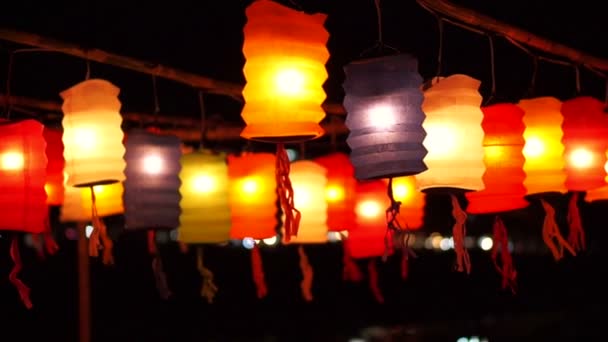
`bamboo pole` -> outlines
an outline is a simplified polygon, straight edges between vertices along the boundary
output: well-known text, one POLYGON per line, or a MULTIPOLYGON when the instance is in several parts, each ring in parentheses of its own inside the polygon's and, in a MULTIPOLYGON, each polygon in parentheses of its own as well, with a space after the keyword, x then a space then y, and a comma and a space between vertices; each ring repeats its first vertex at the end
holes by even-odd
POLYGON ((559 56, 572 62, 573 64, 587 67, 591 69, 608 72, 608 59, 596 57, 585 53, 581 51, 536 35, 532 33, 522 29, 495 19, 464 7, 455 5, 449 1, 443 0, 416 0, 419 5, 433 13, 436 13, 446 18, 452 19, 481 30, 504 36, 517 42, 555 56, 559 56))
POLYGON ((91 342, 91 309, 90 286, 89 256, 88 243, 86 235, 86 224, 82 222, 77 223, 78 239, 78 250, 77 254, 78 266, 78 274, 79 312, 79 342, 91 342))

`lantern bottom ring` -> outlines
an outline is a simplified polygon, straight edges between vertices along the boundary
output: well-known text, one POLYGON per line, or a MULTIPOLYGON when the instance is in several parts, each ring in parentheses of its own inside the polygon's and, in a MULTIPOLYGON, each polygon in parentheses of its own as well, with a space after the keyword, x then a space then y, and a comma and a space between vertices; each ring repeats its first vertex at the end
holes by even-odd
POLYGON ((102 180, 94 182, 82 183, 74 184, 71 186, 78 188, 88 188, 101 185, 108 185, 120 182, 120 180, 114 179, 104 179, 106 180, 102 180))
POLYGON ((291 122, 293 123, 252 124, 247 125, 241 133, 241 137, 250 140, 271 143, 297 143, 316 139, 322 136, 325 132, 323 128, 317 123, 291 122))

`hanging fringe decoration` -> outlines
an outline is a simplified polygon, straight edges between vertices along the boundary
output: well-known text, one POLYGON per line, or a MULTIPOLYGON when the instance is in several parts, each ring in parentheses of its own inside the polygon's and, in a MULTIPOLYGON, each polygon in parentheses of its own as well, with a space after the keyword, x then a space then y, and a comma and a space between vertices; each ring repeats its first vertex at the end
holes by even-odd
POLYGON ((103 252, 102 261, 106 266, 114 263, 112 251, 113 248, 113 244, 107 233, 107 228, 101 217, 99 217, 96 206, 96 197, 95 195, 94 186, 90 186, 91 198, 91 220, 93 229, 89 238, 89 255, 95 257, 99 256, 99 249, 103 247, 103 252), (102 241, 103 245, 99 242, 102 241))
POLYGON ((289 177, 290 169, 290 161, 286 150, 283 144, 277 144, 276 161, 276 169, 275 167, 276 177, 277 189, 281 207, 285 217, 284 228, 285 226, 285 241, 289 242, 292 236, 297 236, 301 215, 300 211, 295 208, 294 203, 294 196, 291 181, 289 177))
POLYGON ((569 228, 568 241, 570 245, 574 251, 579 252, 586 249, 586 243, 585 232, 582 223, 580 212, 578 205, 579 193, 574 191, 569 201, 568 213, 567 218, 569 228))
POLYGON ((347 249, 348 239, 343 240, 343 280, 353 282, 359 282, 363 280, 363 275, 356 263, 349 254, 347 249))
POLYGON ((384 303, 384 299, 383 295, 379 286, 378 273, 375 259, 371 258, 368 263, 368 269, 369 285, 371 290, 374 297, 378 303, 382 304, 384 303))
POLYGON ((540 200, 545 212, 545 216, 543 224, 542 233, 543 239, 546 245, 549 248, 556 262, 563 258, 565 249, 575 256, 576 252, 562 236, 558 225, 555 218, 555 210, 546 200, 542 199, 540 200))
POLYGON ((30 288, 25 285, 18 277, 18 275, 22 268, 22 262, 20 257, 18 236, 16 234, 12 239, 10 249, 10 254, 12 259, 14 263, 14 266, 9 275, 10 282, 14 285, 18 292, 23 303, 27 309, 31 309, 33 305, 30 299, 30 288))
POLYGON ((514 295, 516 292, 516 281, 517 273, 514 267, 508 244, 508 237, 506 228, 503 221, 496 215, 493 228, 493 243, 491 251, 491 255, 493 263, 497 271, 502 277, 502 289, 509 287, 514 295), (499 253, 500 251, 500 265, 498 259, 499 253))
POLYGON ((147 235, 147 239, 148 251, 152 258, 152 268, 154 276, 157 289, 162 300, 166 300, 170 298, 172 294, 169 288, 167 280, 166 275, 163 269, 162 260, 156 244, 156 232, 152 230, 148 230, 147 235))
POLYGON ((45 258, 45 250, 48 255, 52 256, 58 251, 59 247, 53 237, 49 220, 48 215, 45 221, 45 228, 43 233, 37 234, 32 235, 34 242, 35 247, 37 251, 38 256, 41 260, 45 258))
POLYGON ((401 202, 395 200, 393 193, 393 178, 390 176, 387 188, 387 195, 390 199, 390 203, 389 207, 385 211, 385 216, 387 224, 387 227, 384 239, 385 249, 384 254, 382 258, 383 262, 387 261, 391 246, 390 242, 393 237, 393 233, 402 231, 398 218, 400 210, 401 202))
POLYGON ((214 277, 213 273, 209 269, 204 266, 203 257, 203 248, 199 246, 197 249, 197 268, 202 278, 201 296, 206 299, 209 304, 213 303, 214 297, 218 291, 218 287, 214 284, 214 277))
POLYGON ((264 273, 262 260, 258 245, 256 243, 251 251, 252 273, 254 282, 256 286, 257 292, 257 297, 261 299, 266 296, 268 292, 267 290, 264 273))
POLYGON ((465 245, 467 213, 461 208, 459 201, 455 195, 451 194, 452 210, 452 214, 455 221, 452 232, 453 236, 454 249, 456 254, 456 270, 459 272, 465 272, 470 275, 471 269, 471 264, 469 255, 465 245))
POLYGON ((313 300, 312 290, 313 276, 314 275, 312 266, 310 264, 308 258, 302 245, 301 244, 298 248, 299 259, 301 261, 299 262, 302 273, 303 278, 301 282, 301 289, 303 297, 308 303, 313 300))
POLYGON ((409 247, 409 242, 411 235, 411 231, 410 233, 409 227, 406 227, 402 240, 402 248, 401 253, 402 251, 401 268, 401 276, 403 280, 407 279, 409 275, 409 261, 410 257, 417 258, 417 256, 412 248, 409 247))

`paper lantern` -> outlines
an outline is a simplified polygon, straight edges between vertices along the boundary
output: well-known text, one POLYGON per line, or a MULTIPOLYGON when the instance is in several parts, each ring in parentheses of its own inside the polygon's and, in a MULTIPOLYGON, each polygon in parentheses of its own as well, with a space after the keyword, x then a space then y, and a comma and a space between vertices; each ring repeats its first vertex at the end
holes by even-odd
POLYGON ((563 120, 562 128, 563 132, 564 155, 566 175, 566 189, 573 191, 586 191, 604 186, 606 173, 604 167, 607 161, 606 152, 608 148, 608 119, 603 111, 604 107, 602 101, 586 96, 581 96, 563 102, 561 109, 563 120))
MULTIPOLYGON (((390 202, 386 195, 386 184, 381 180, 360 182, 357 187, 356 208, 355 206, 356 220, 356 226, 349 231, 347 247, 347 251, 351 257, 356 259, 383 256, 386 250, 385 237, 387 232, 386 225, 385 210, 389 206, 390 202)), ((388 251, 392 253, 392 241, 389 239, 391 249, 388 251)))
POLYGON ((521 100, 518 105, 525 112, 523 119, 525 127, 524 135, 525 143, 523 154, 525 158, 524 169, 526 176, 524 184, 529 195, 551 192, 566 192, 565 184, 566 176, 563 157, 564 147, 562 140, 563 133, 562 128, 563 118, 561 112, 562 102, 552 97, 540 97, 532 99, 521 100))
POLYGON ((240 136, 249 139, 278 142, 299 141, 320 137, 324 132, 319 123, 326 115, 321 106, 326 97, 323 86, 327 78, 325 64, 329 57, 326 46, 329 36, 324 27, 326 14, 311 15, 285 7, 276 2, 268 0, 259 0, 253 2, 246 10, 247 21, 244 30, 244 40, 243 51, 246 61, 243 70, 246 82, 243 92, 245 103, 242 113, 246 126, 240 136))
POLYGON ((483 178, 485 189, 478 191, 465 193, 468 203, 466 211, 473 214, 496 213, 525 208, 530 204, 525 200, 526 192, 524 181, 526 176, 523 170, 525 160, 522 152, 525 144, 523 136, 525 128, 523 122, 524 111, 514 104, 502 103, 481 108, 484 114, 482 124, 485 134, 483 143, 484 149, 484 160, 486 168, 483 178))
POLYGON ((350 131, 347 142, 351 149, 350 157, 355 169, 355 177, 359 180, 367 180, 417 174, 427 169, 422 159, 427 154, 423 144, 425 133, 422 124, 425 116, 421 109, 423 97, 420 87, 422 82, 416 59, 407 55, 395 55, 352 62, 344 68, 346 78, 343 87, 345 91, 344 105, 347 115, 345 123, 350 131))
POLYGON ((230 237, 231 218, 228 171, 225 154, 221 153, 215 154, 207 150, 182 155, 180 162, 182 167, 179 175, 181 182, 180 190, 181 198, 180 205, 181 209, 180 224, 178 231, 178 239, 185 243, 218 243, 227 241, 230 237))
POLYGON ((123 144, 122 118, 119 111, 122 106, 118 98, 119 89, 108 81, 97 79, 90 79, 76 85, 60 94, 63 100, 62 110, 64 115, 62 120, 65 167, 67 177, 66 186, 88 187, 92 185, 113 183, 123 181, 125 177, 124 173, 125 163, 123 158, 125 151, 123 144))
POLYGON ((468 190, 482 190, 484 186, 482 178, 485 170, 483 145, 484 133, 481 123, 483 119, 483 114, 480 108, 482 101, 482 97, 478 90, 481 82, 466 75, 456 74, 448 77, 436 79, 433 85, 424 92, 424 101, 422 107, 426 117, 423 126, 427 134, 423 144, 428 151, 424 161, 429 169, 417 176, 418 187, 422 190, 434 188, 456 188, 468 190))
POLYGON ((327 186, 325 190, 325 197, 328 206, 327 215, 327 223, 329 231, 343 231, 348 230, 355 226, 356 222, 356 216, 354 211, 356 200, 355 196, 356 192, 357 181, 354 177, 354 169, 347 154, 341 153, 333 153, 316 158, 315 162, 324 167, 327 172, 327 186))
MULTIPOLYGON (((60 210, 60 222, 86 222, 93 219, 92 210, 91 190, 88 188, 79 188, 66 186, 64 192, 64 200, 60 210)), ((97 217, 103 217, 124 214, 123 196, 124 188, 122 182, 110 184, 92 186, 95 194, 95 206, 97 217)))
POLYGON ((43 232, 47 229, 45 223, 48 216, 47 197, 44 187, 46 179, 47 158, 46 153, 46 144, 43 134, 44 125, 34 120, 25 120, 18 122, 0 122, 0 230, 8 230, 38 234, 43 232))
POLYGON ((63 203, 64 187, 64 169, 65 161, 63 155, 62 131, 45 127, 43 133, 46 144, 46 155, 48 160, 46 174, 45 190, 47 194, 47 205, 58 206, 63 203))
POLYGON ((230 231, 230 237, 236 239, 242 239, 246 238, 261 239, 269 238, 277 235, 276 229, 278 224, 277 211, 277 205, 276 182, 274 168, 275 156, 269 153, 245 153, 239 156, 233 155, 228 155, 228 172, 230 180, 230 198, 232 225, 230 231))
POLYGON ((327 214, 328 206, 325 194, 327 183, 326 169, 322 166, 312 161, 306 160, 300 160, 292 163, 292 171, 291 175, 294 192, 294 199, 296 207, 301 211, 302 215, 300 223, 300 228, 297 235, 291 238, 290 243, 325 243, 327 239, 328 228, 327 223, 327 214))
POLYGON ((401 202, 399 215, 397 218, 398 222, 402 229, 416 230, 422 227, 424 223, 424 211, 426 200, 426 194, 420 191, 416 187, 416 183, 415 176, 407 176, 393 179, 392 188, 393 186, 393 196, 396 201, 401 202))
POLYGON ((179 204, 181 198, 179 190, 180 186, 179 173, 181 169, 180 159, 181 155, 180 141, 177 137, 168 135, 160 135, 138 130, 130 131, 125 144, 126 178, 124 182, 125 229, 176 229, 179 225, 179 216, 181 210, 179 204))

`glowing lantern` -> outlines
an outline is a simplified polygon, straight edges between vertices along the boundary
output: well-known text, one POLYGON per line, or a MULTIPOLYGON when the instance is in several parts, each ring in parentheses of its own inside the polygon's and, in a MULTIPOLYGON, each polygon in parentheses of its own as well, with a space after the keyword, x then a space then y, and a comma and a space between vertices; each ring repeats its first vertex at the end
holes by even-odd
POLYGON ((522 152, 525 144, 523 136, 524 130, 523 118, 524 112, 515 105, 504 103, 481 108, 484 114, 482 124, 485 134, 483 145, 485 152, 484 160, 486 168, 483 178, 485 190, 465 193, 468 203, 467 212, 475 214, 490 213, 496 213, 525 208, 529 204, 524 198, 526 194, 524 183, 526 176, 523 170, 525 160, 522 152))
POLYGON ((421 109, 423 98, 420 88, 422 79, 418 72, 416 59, 407 55, 396 55, 358 61, 348 64, 344 69, 346 77, 343 87, 345 91, 344 106, 348 114, 345 123, 350 131, 347 142, 351 149, 350 157, 355 169, 355 177, 360 180, 367 180, 417 174, 427 169, 423 161, 426 152, 422 144, 425 134, 422 124, 425 117, 421 109))
POLYGON ((97 79, 90 79, 76 85, 60 94, 64 101, 62 108, 64 115, 62 122, 65 165, 68 186, 87 187, 93 185, 123 181, 125 177, 124 173, 125 163, 123 158, 125 151, 123 144, 122 118, 120 112, 121 103, 118 98, 119 89, 108 81, 97 79))
POLYGON ((179 189, 180 185, 179 173, 181 169, 180 159, 182 154, 179 139, 174 136, 153 134, 145 131, 134 130, 130 132, 125 144, 126 151, 125 156, 126 165, 124 187, 125 219, 125 229, 176 229, 179 225, 180 209, 179 205, 180 197, 179 189))
POLYGON ((433 85, 424 92, 424 101, 422 107, 426 117, 423 126, 427 133, 423 146, 429 151, 424 160, 428 170, 416 176, 418 187, 422 190, 433 188, 456 188, 470 190, 481 190, 484 186, 482 178, 485 170, 483 145, 484 133, 481 123, 483 119, 483 114, 480 108, 482 101, 482 97, 478 90, 481 82, 466 75, 456 74, 448 77, 436 79, 433 85))
MULTIPOLYGON (((589 202, 605 200, 608 200, 608 184, 605 184, 605 185, 599 188, 594 189, 587 191, 585 197, 585 201, 589 202)), ((605 179, 606 183, 608 183, 608 160, 604 168, 607 174, 606 178, 605 179)), ((608 158, 608 150, 606 154, 608 158)))
POLYGON ((46 179, 47 160, 46 153, 46 144, 43 134, 44 125, 34 120, 26 120, 18 122, 6 122, 0 123, 0 205, 1 215, 0 230, 6 230, 24 232, 37 234, 45 231, 48 212, 47 197, 44 187, 46 179))
POLYGON ((525 143, 523 154, 525 158, 524 169, 526 176, 524 184, 529 195, 551 192, 566 192, 565 185, 566 176, 563 155, 564 151, 562 126, 563 118, 561 112, 561 103, 558 99, 551 97, 541 97, 533 99, 521 100, 518 105, 525 113, 523 119, 525 127, 524 135, 525 143))
POLYGON ((218 243, 227 241, 230 237, 231 218, 228 170, 225 154, 214 154, 205 150, 183 155, 180 162, 182 167, 179 175, 181 182, 180 190, 181 198, 180 204, 181 210, 178 240, 185 243, 218 243))
POLYGON ((323 86, 327 78, 325 64, 329 57, 326 46, 329 36, 324 27, 326 14, 311 15, 285 7, 271 0, 259 0, 253 2, 246 10, 247 21, 244 30, 244 42, 243 51, 246 60, 243 72, 247 81, 243 91, 245 101, 242 116, 247 125, 241 135, 247 139, 281 142, 305 140, 320 137, 324 133, 318 123, 326 116, 321 106, 326 97, 323 86))
POLYGON ((274 155, 267 153, 245 153, 240 156, 228 155, 228 172, 230 179, 230 195, 232 219, 232 225, 230 231, 230 237, 236 239, 252 238, 257 239, 271 238, 277 234, 276 230, 278 222, 276 199, 276 183, 274 169, 274 155))
MULTIPOLYGON (((69 187, 65 187, 64 200, 60 210, 60 222, 83 222, 90 221, 94 219, 92 212, 93 206, 90 189, 86 188, 69 187)), ((95 201, 96 217, 104 217, 122 214, 124 213, 123 198, 124 187, 122 182, 118 183, 92 186, 95 194, 95 201)))
POLYGON ((565 101, 562 105, 561 112, 563 116, 563 136, 562 141, 565 147, 564 155, 567 178, 565 184, 567 189, 573 191, 586 191, 601 187, 605 184, 606 171, 604 169, 607 160, 606 151, 608 147, 608 121, 603 110, 604 106, 602 102, 591 97, 583 96, 565 101))
POLYGON ((354 176, 354 169, 348 156, 343 153, 334 153, 317 158, 315 162, 324 167, 327 172, 327 186, 325 190, 325 198, 328 204, 327 223, 329 231, 343 231, 348 230, 355 226, 356 222, 356 216, 354 211, 356 199, 355 200, 357 182, 354 176))
POLYGON ((289 243, 325 243, 327 240, 328 227, 327 226, 327 214, 328 206, 325 193, 327 183, 326 170, 324 167, 312 161, 304 160, 293 162, 291 178, 294 191, 294 198, 296 206, 302 213, 302 218, 297 236, 292 237, 289 243))
POLYGON ((59 130, 51 129, 45 126, 43 134, 46 142, 46 155, 48 160, 46 174, 45 190, 47 194, 47 205, 60 205, 63 203, 64 187, 64 167, 65 161, 63 155, 63 151, 62 132, 59 130))
POLYGON ((393 193, 395 200, 401 202, 400 213, 397 219, 400 225, 403 229, 408 228, 411 230, 415 230, 421 228, 424 223, 424 211, 426 194, 420 191, 416 187, 416 183, 415 176, 407 176, 393 179, 393 193))

